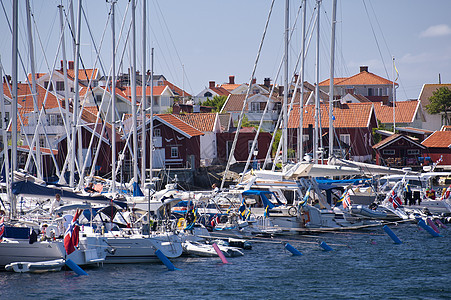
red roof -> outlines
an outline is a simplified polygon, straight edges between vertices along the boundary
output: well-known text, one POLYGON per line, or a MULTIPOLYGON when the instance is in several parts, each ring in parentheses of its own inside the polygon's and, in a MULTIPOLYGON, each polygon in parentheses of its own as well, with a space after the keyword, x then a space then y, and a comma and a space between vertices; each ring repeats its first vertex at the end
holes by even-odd
POLYGON ((451 153, 451 149, 448 148, 451 144, 451 131, 436 131, 433 133, 421 143, 423 145, 429 148, 447 148, 451 153))
MULTIPOLYGON (((396 122, 401 123, 410 123, 414 121, 420 102, 417 100, 411 100, 407 101, 397 101, 395 105, 395 116, 396 122)), ((383 106, 382 102, 374 104, 377 119, 383 123, 393 123, 393 107, 391 104, 390 106, 384 105, 383 106)))
POLYGON ((190 138, 196 136, 204 135, 203 132, 202 132, 190 125, 186 123, 172 114, 155 114, 157 115, 153 115, 158 118, 164 122, 165 123, 175 128, 184 133, 190 138))
POLYGON ((170 82, 165 80, 164 82, 163 80, 164 85, 167 85, 171 90, 174 94, 181 96, 187 97, 191 97, 191 95, 182 89, 178 87, 170 82))
POLYGON ((189 114, 185 114, 175 115, 175 116, 183 121, 188 124, 202 132, 213 132, 217 114, 215 113, 187 113, 189 114))
MULTIPOLYGON (((246 94, 230 94, 230 95, 225 103, 224 110, 225 111, 227 112, 240 111, 242 110, 242 107, 246 97, 246 94)), ((273 96, 271 99, 275 102, 281 101, 277 98, 273 96)), ((248 102, 249 104, 249 99, 255 96, 256 95, 249 95, 248 102)), ((246 104, 245 109, 245 111, 248 111, 248 104, 246 104)), ((270 95, 266 94, 268 95, 264 95, 264 96, 268 97, 270 95)), ((258 95, 262 95, 264 94, 256 94, 258 95)))
MULTIPOLYGON (((384 78, 374 74, 366 71, 361 72, 348 78, 334 78, 334 86, 345 86, 366 85, 392 85, 393 82, 384 78)), ((327 79, 319 83, 320 86, 330 86, 330 79, 327 79)), ((395 85, 399 85, 396 82, 395 85)))
MULTIPOLYGON (((40 150, 42 154, 46 155, 50 155, 50 149, 48 148, 40 147, 40 150)), ((27 145, 18 145, 18 150, 29 151, 30 147, 27 145)), ((58 155, 58 150, 54 149, 52 149, 52 152, 54 156, 58 155)), ((33 147, 33 151, 36 151, 36 147, 33 147)))
MULTIPOLYGON (((18 90, 17 103, 23 108, 28 108, 32 110, 34 106, 33 99, 30 88, 28 84, 18 83, 18 90)), ((51 92, 49 92, 45 104, 45 108, 48 109, 58 107, 58 100, 56 96, 51 92)), ((44 101, 46 93, 46 89, 38 85, 37 86, 37 95, 38 109, 42 108, 44 101)), ((11 99, 12 97, 9 89, 8 84, 4 83, 3 84, 4 95, 11 99)))
MULTIPOLYGON (((156 96, 160 96, 163 92, 167 86, 165 85, 161 86, 154 86, 153 89, 153 95, 156 96)), ((128 86, 127 85, 124 92, 127 97, 131 98, 132 94, 132 87, 128 86)), ((136 89, 136 96, 138 97, 142 97, 142 86, 137 86, 136 89)), ((152 87, 148 86, 146 88, 146 95, 150 96, 151 94, 151 88, 152 87)))
POLYGON ((208 88, 212 91, 220 96, 227 96, 231 94, 229 91, 222 87, 211 87, 213 88, 208 88))
MULTIPOLYGON (((333 114, 335 118, 333 125, 336 128, 368 128, 371 123, 371 119, 374 113, 372 103, 349 103, 343 105, 342 108, 335 107, 333 114)), ((308 128, 308 124, 315 124, 315 105, 306 105, 304 109, 303 128, 308 128)), ((299 128, 299 105, 294 105, 288 121, 288 128, 299 128)), ((321 119, 321 128, 329 128, 329 105, 320 105, 321 119)))
POLYGON ((230 92, 235 89, 239 87, 240 86, 242 85, 240 84, 235 84, 225 83, 220 86, 221 87, 225 89, 230 92))
MULTIPOLYGON (((96 79, 98 74, 98 69, 80 69, 79 72, 79 80, 84 81, 88 81, 92 79, 96 79)), ((67 76, 73 80, 75 79, 75 70, 73 69, 67 69, 67 76)), ((55 70, 63 74, 65 73, 61 70, 55 70)))

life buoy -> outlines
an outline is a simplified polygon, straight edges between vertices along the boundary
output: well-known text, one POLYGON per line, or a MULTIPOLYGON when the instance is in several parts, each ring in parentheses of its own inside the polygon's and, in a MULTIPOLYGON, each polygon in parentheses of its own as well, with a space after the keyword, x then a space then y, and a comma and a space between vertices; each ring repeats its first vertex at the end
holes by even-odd
POLYGON ((60 235, 60 231, 58 227, 59 226, 53 225, 49 225, 45 230, 45 236, 48 238, 55 238, 59 236, 60 235))
POLYGON ((184 229, 186 225, 186 220, 184 218, 180 218, 177 223, 177 228, 180 230, 184 229))
POLYGON ((288 213, 289 215, 294 217, 295 216, 297 215, 297 208, 293 206, 292 206, 288 208, 288 213))

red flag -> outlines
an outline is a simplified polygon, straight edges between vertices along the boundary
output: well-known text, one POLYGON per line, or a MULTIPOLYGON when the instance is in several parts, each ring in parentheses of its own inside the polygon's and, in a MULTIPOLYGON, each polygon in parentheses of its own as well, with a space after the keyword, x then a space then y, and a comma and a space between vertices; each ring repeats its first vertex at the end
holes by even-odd
POLYGON ((5 230, 4 221, 4 217, 2 217, 0 221, 0 241, 1 243, 4 235, 5 230))
POLYGON ((402 201, 397 195, 397 193, 396 195, 394 191, 393 191, 388 200, 391 202, 394 208, 395 209, 396 209, 400 206, 402 205, 402 201))
POLYGON ((77 210, 75 215, 71 223, 68 227, 65 233, 64 242, 64 246, 68 255, 75 251, 75 247, 79 246, 78 245, 79 239, 79 231, 80 229, 78 225, 77 221, 82 212, 82 210, 77 210))

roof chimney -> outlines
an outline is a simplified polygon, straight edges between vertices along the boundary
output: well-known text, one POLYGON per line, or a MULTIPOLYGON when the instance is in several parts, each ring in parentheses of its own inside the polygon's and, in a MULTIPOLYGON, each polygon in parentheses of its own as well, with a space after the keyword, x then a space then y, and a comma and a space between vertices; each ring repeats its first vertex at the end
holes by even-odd
POLYGON ((229 75, 229 84, 235 84, 235 76, 231 75, 230 77, 229 75))
POLYGON ((284 86, 279 86, 279 96, 283 96, 284 90, 284 86))
POLYGON ((269 78, 264 78, 264 86, 265 86, 269 88, 271 86, 270 81, 271 83, 271 79, 269 78))
POLYGON ((61 71, 63 71, 64 67, 64 62, 65 61, 61 60, 61 71))
POLYGON ((215 81, 209 81, 209 88, 214 88, 215 86, 215 81))
POLYGON ((368 66, 360 66, 360 72, 365 72, 363 71, 368 72, 368 66))
POLYGON ((69 69, 73 70, 74 68, 74 61, 70 61, 68 62, 69 66, 68 69, 69 69))
POLYGON ((256 84, 256 78, 253 78, 252 80, 252 84, 256 84))

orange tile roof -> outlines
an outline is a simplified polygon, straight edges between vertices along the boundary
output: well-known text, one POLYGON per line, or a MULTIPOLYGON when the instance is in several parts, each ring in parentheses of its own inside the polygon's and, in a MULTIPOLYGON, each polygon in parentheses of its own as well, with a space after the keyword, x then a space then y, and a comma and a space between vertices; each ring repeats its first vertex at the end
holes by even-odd
POLYGON ((163 83, 169 87, 173 93, 180 96, 191 97, 191 95, 182 89, 171 83, 171 82, 164 80, 163 83))
MULTIPOLYGON (((367 71, 364 71, 347 78, 334 78, 334 86, 345 86, 366 85, 392 85, 393 82, 384 78, 367 71)), ((319 83, 320 86, 330 86, 330 79, 327 79, 319 83)), ((395 85, 399 85, 396 82, 395 85)))
POLYGON ((421 101, 423 108, 426 105, 430 104, 429 98, 432 96, 433 96, 433 92, 442 87, 446 87, 451 90, 451 83, 449 84, 424 84, 421 91, 419 96, 419 100, 421 101))
MULTIPOLYGON (((30 88, 28 84, 18 83, 18 97, 17 101, 20 106, 24 108, 29 108, 33 109, 34 105, 33 97, 32 97, 30 88)), ((61 100, 58 100, 57 97, 51 92, 49 92, 47 98, 45 106, 46 110, 47 109, 58 107, 58 101, 60 101, 61 106, 61 100)), ((42 86, 37 85, 37 96, 38 108, 41 108, 45 98, 46 91, 42 86)), ((11 99, 12 97, 8 86, 5 82, 3 84, 4 95, 11 99)))
POLYGON ((214 92, 220 96, 227 96, 231 94, 229 91, 222 87, 212 87, 214 88, 209 88, 210 90, 214 92))
MULTIPOLYGON (((92 79, 96 79, 98 75, 98 69, 80 69, 79 72, 79 80, 86 81, 88 81, 92 79)), ((73 69, 67 69, 67 76, 73 80, 75 80, 75 70, 73 69)), ((63 70, 55 70, 63 74, 64 74, 63 70)))
MULTIPOLYGON (((153 95, 156 96, 160 96, 166 88, 168 86, 164 85, 161 85, 163 86, 154 86, 153 89, 153 95)), ((126 86, 124 91, 125 95, 129 98, 131 98, 132 94, 132 87, 128 86, 126 86)), ((141 86, 137 86, 136 89, 136 96, 138 97, 142 97, 142 93, 143 87, 141 86)), ((151 88, 152 87, 148 86, 146 88, 146 95, 150 96, 151 94, 151 88)))
MULTIPOLYGON (((410 123, 414 121, 416 113, 419 108, 420 102, 417 100, 411 100, 407 101, 397 101, 395 108, 395 116, 396 122, 401 123, 410 123)), ((374 104, 377 119, 383 123, 393 123, 393 107, 391 104, 390 106, 384 105, 383 106, 382 102, 374 104)))
POLYGON ((443 125, 441 129, 441 131, 451 131, 451 125, 443 125))
MULTIPOLYGON (((451 131, 436 131, 424 140, 421 144, 429 148, 448 148, 451 144, 451 131)), ((447 150, 451 152, 450 148, 447 150)))
POLYGON ((225 89, 230 92, 235 89, 239 87, 240 86, 242 85, 240 84, 235 84, 225 83, 220 86, 221 87, 225 89))
POLYGON ((401 134, 397 134, 395 133, 382 140, 376 144, 371 148, 376 149, 377 149, 400 137, 401 136, 402 136, 401 134))
MULTIPOLYGON (((40 150, 42 154, 46 155, 50 155, 50 149, 48 148, 40 147, 40 150)), ((18 145, 18 150, 22 150, 29 151, 30 147, 27 145, 20 145, 19 147, 18 145)), ((52 149, 53 156, 54 155, 58 155, 58 150, 56 149, 52 149)), ((33 151, 36 151, 36 147, 33 147, 33 151)))
MULTIPOLYGON (((336 117, 332 125, 336 128, 367 128, 370 124, 370 122, 375 122, 376 120, 371 120, 374 116, 374 112, 372 103, 349 103, 343 105, 343 108, 334 107, 333 115, 336 117)), ((308 128, 308 124, 315 124, 315 105, 304 106, 303 128, 308 128)), ((288 121, 288 128, 299 128, 299 105, 293 106, 293 107, 293 108, 288 121)), ((329 105, 320 105, 321 119, 321 128, 329 128, 329 105)))
POLYGON ((172 114, 156 114, 157 115, 153 115, 166 123, 185 133, 190 138, 196 136, 204 135, 205 134, 192 126, 186 123, 172 114))
POLYGON ((183 121, 188 124, 202 132, 212 132, 214 129, 214 127, 216 119, 216 113, 187 113, 189 114, 185 114, 175 115, 175 116, 183 121))

